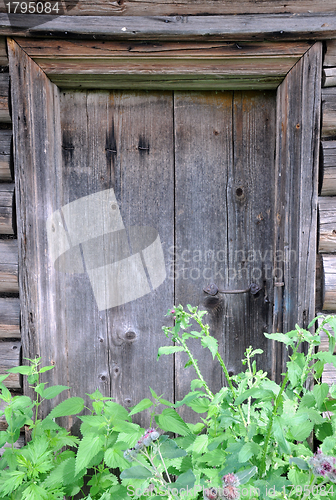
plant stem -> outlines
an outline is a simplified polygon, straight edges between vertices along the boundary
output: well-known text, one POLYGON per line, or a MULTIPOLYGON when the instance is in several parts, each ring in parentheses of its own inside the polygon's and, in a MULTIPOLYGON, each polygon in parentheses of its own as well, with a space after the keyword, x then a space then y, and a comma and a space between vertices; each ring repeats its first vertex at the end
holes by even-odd
POLYGON ((171 483, 171 480, 169 474, 167 470, 166 465, 164 461, 160 450, 160 446, 158 446, 158 452, 160 456, 160 458, 164 466, 165 470, 169 483, 171 483))
POLYGON ((183 347, 185 351, 188 355, 190 360, 192 363, 198 377, 206 391, 211 400, 212 400, 214 396, 210 390, 203 377, 192 354, 189 349, 186 343, 183 339, 180 338, 179 340, 183 347))

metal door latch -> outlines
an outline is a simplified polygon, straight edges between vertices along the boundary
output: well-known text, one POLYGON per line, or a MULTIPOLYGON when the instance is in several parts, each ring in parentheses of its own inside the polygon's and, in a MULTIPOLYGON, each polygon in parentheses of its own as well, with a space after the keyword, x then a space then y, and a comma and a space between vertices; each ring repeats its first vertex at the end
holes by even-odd
POLYGON ((249 292, 253 295, 257 294, 261 289, 257 284, 253 283, 250 284, 248 288, 244 289, 236 290, 222 290, 218 289, 217 285, 212 283, 203 288, 204 292, 209 295, 214 296, 218 293, 229 294, 234 294, 245 293, 249 292))

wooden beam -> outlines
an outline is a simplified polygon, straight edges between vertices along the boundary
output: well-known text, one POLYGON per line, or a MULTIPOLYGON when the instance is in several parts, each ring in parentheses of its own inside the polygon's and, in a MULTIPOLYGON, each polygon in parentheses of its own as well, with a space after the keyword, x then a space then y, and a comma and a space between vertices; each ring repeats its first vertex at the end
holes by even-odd
POLYGON ((0 240, 0 293, 19 293, 18 282, 18 247, 17 240, 10 240, 0 240))
POLYGON ((4 37, 0 37, 0 66, 8 66, 8 61, 6 45, 6 38, 4 37))
POLYGON ((329 196, 336 195, 336 141, 322 141, 321 146, 322 157, 321 159, 322 163, 321 167, 321 196, 329 196))
POLYGON ((6 298, 0 297, 0 339, 20 339, 21 336, 20 331, 20 300, 17 298, 6 298))
POLYGON ((11 148, 12 140, 12 131, 3 129, 4 130, 0 130, 0 182, 7 181, 12 181, 12 167, 11 169, 12 161, 12 146, 11 148))
MULTIPOLYGON (((0 344, 0 375, 6 374, 8 369, 20 365, 20 357, 21 343, 18 341, 2 341, 0 344)), ((10 374, 3 383, 10 389, 21 389, 21 385, 20 378, 19 374, 10 374)))
POLYGON ((14 183, 12 184, 0 183, 0 234, 6 234, 10 235, 14 234, 15 221, 13 221, 13 205, 14 187, 14 183))
POLYGON ((324 66, 329 67, 331 67, 336 66, 336 40, 328 40, 326 43, 327 50, 326 51, 324 59, 324 66))
POLYGON ((288 43, 260 42, 253 43, 193 42, 176 43, 170 42, 153 43, 129 42, 119 42, 46 40, 46 44, 42 45, 39 39, 16 39, 17 44, 33 59, 55 84, 61 87, 97 88, 136 89, 168 89, 172 88, 182 90, 198 89, 277 88, 285 76, 311 46, 309 42, 288 43))
POLYGON ((323 268, 322 255, 318 254, 316 256, 316 278, 315 282, 316 284, 315 288, 316 292, 315 305, 315 311, 321 311, 322 309, 322 286, 323 268))
MULTIPOLYGON (((191 3, 190 0, 126 0, 122 1, 114 0, 67 0, 65 10, 64 7, 64 2, 58 2, 60 9, 59 13, 71 16, 128 16, 146 16, 179 15, 183 16, 233 14, 249 14, 302 13, 309 12, 313 13, 330 12, 334 11, 335 3, 331 0, 319 0, 319 2, 312 0, 263 0, 261 3, 254 0, 240 0, 233 2, 230 0, 222 0, 219 2, 215 0, 193 0, 191 3)), ((0 8, 0 12, 7 13, 9 8, 4 4, 0 8)))
POLYGON ((9 111, 9 74, 7 73, 3 73, 1 74, 0 75, 0 122, 6 123, 10 123, 11 119, 9 111))
POLYGON ((322 255, 323 265, 323 310, 332 312, 336 310, 336 255, 326 255, 322 255))
POLYGON ((320 221, 319 232, 319 253, 336 253, 336 197, 319 197, 319 217, 320 221))
POLYGON ((329 88, 324 88, 322 92, 322 137, 329 137, 336 136, 336 87, 331 87, 329 88))
POLYGON ((322 40, 336 38, 336 17, 334 9, 330 13, 278 14, 201 16, 158 16, 152 17, 130 16, 121 18, 114 16, 106 16, 103 22, 101 16, 53 16, 16 14, 10 17, 6 14, 0 14, 0 32, 7 36, 22 36, 57 37, 69 39, 70 37, 94 39, 133 40, 223 40, 227 41, 262 40, 322 40))
POLYGON ((329 87, 336 86, 336 67, 331 67, 329 68, 324 68, 323 71, 323 87, 329 87))

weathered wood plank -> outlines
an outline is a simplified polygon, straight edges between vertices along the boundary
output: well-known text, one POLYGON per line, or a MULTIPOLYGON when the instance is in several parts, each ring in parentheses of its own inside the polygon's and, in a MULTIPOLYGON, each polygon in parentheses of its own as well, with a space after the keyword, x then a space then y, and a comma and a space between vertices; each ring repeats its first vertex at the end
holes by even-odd
MULTIPOLYGON (((6 374, 7 370, 15 366, 19 366, 20 362, 20 355, 21 343, 17 341, 0 341, 0 375, 6 374)), ((5 379, 4 384, 10 389, 21 389, 20 376, 17 374, 9 374, 9 376, 5 379)))
POLYGON ((0 297, 0 339, 4 339, 8 338, 12 339, 16 338, 21 339, 20 328, 20 302, 19 298, 6 298, 0 297))
POLYGON ((11 167, 12 163, 12 150, 11 146, 12 140, 12 130, 0 130, 0 181, 8 181, 12 180, 12 171, 11 167))
MULTIPOLYGON (((214 0, 208 0, 205 2, 201 0, 195 0, 191 3, 190 0, 165 1, 161 0, 128 0, 122 1, 112 0, 67 0, 65 10, 59 2, 60 9, 59 14, 66 14, 70 16, 76 16, 80 15, 84 16, 141 16, 145 15, 152 16, 172 15, 191 16, 199 15, 240 14, 295 13, 310 13, 333 12, 335 6, 333 0, 320 0, 318 3, 313 0, 266 0, 261 3, 254 0, 240 0, 233 2, 230 0, 221 0, 221 2, 214 0)), ((8 6, 2 5, 0 8, 0 12, 8 13, 8 6)))
POLYGON ((319 228, 319 253, 336 253, 336 197, 319 197, 319 219, 320 223, 319 228))
POLYGON ((336 136, 336 87, 332 87, 328 88, 324 88, 322 92, 322 137, 336 136))
POLYGON ((237 41, 252 40, 305 40, 309 39, 322 40, 336 38, 336 16, 334 12, 320 14, 308 13, 294 15, 290 14, 279 14, 199 16, 158 16, 152 17, 130 16, 122 18, 111 16, 105 17, 103 24, 100 16, 53 16, 16 14, 9 19, 6 14, 0 14, 0 30, 3 35, 10 36, 34 36, 68 38, 73 35, 77 37, 92 39, 141 40, 213 40, 237 41))
MULTIPOLYGON (((240 373, 245 350, 250 344, 262 346, 266 353, 262 361, 265 370, 271 371, 273 357, 261 332, 272 329, 272 251, 268 243, 273 240, 273 216, 274 192, 268 176, 261 175, 266 166, 271 179, 274 175, 275 125, 275 92, 251 92, 191 93, 175 93, 176 155, 176 259, 175 270, 177 303, 199 305, 209 311, 206 320, 210 325, 211 333, 218 339, 220 351, 231 373, 240 373), (256 282, 263 290, 254 297, 249 293, 238 295, 207 296, 203 291, 204 286, 212 282, 225 289, 244 289, 252 282, 256 282)), ((225 383, 219 366, 214 363, 210 354, 197 343, 192 345, 192 349, 201 369, 212 390, 216 391, 225 383)), ((185 357, 176 356, 176 399, 182 399, 195 375, 192 367, 187 373, 183 368, 186 361, 185 357)))
POLYGON ((10 184, 0 183, 0 234, 7 234, 9 235, 14 234, 15 221, 13 219, 13 205, 14 187, 14 183, 10 184))
POLYGON ((330 255, 322 255, 323 263, 323 310, 328 311, 336 311, 336 256, 330 255))
POLYGON ((244 87, 255 88, 261 87, 276 88, 293 66, 310 46, 307 42, 289 43, 243 43, 239 44, 215 42, 207 42, 197 43, 193 42, 177 43, 166 42, 160 43, 77 41, 47 40, 45 46, 37 39, 22 39, 15 39, 26 53, 38 64, 54 83, 64 88, 72 87, 76 84, 81 88, 120 88, 128 88, 137 89, 139 83, 142 88, 215 89, 244 87))
POLYGON ((323 65, 327 67, 331 66, 336 66, 336 40, 327 40, 326 45, 327 49, 325 55, 323 65))
POLYGON ((322 255, 318 254, 316 256, 316 291, 315 308, 315 312, 320 312, 322 309, 322 304, 323 306, 322 299, 322 292, 323 268, 322 255))
MULTIPOLYGON (((6 46, 6 38, 4 37, 0 37, 0 66, 8 66, 8 60, 6 46)), ((1 6, 0 9, 1 11, 1 6)))
POLYGON ((332 68, 324 68, 323 71, 323 87, 331 87, 336 86, 336 68, 334 67, 330 67, 332 68))
POLYGON ((11 122, 11 118, 9 112, 9 74, 7 73, 0 73, 0 122, 9 123, 11 122))
POLYGON ((330 196, 336 194, 336 141, 322 141, 321 146, 322 158, 321 156, 322 163, 320 171, 321 173, 321 177, 320 181, 321 187, 321 196, 330 196))
POLYGON ((18 293, 18 247, 17 240, 7 239, 9 240, 0 240, 0 293, 18 293))
MULTIPOLYGON (((291 71, 278 89, 277 120, 276 184, 275 233, 275 249, 283 251, 284 258, 277 262, 276 256, 274 265, 277 269, 275 289, 273 332, 291 331, 296 323, 306 327, 315 314, 315 284, 318 170, 319 148, 322 45, 317 42, 291 71)), ((286 350, 278 347, 278 356, 286 360, 286 350)))

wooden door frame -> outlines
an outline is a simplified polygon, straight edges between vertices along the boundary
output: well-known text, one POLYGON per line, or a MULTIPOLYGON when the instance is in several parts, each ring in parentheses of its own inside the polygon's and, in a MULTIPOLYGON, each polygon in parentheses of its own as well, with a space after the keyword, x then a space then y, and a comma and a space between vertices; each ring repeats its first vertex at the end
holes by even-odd
MULTIPOLYGON (((289 44, 283 44, 264 57, 259 58, 260 46, 254 44, 246 45, 242 57, 236 44, 228 44, 226 48, 230 63, 212 88, 222 89, 237 88, 239 82, 234 79, 239 61, 251 57, 259 57, 258 73, 251 71, 251 65, 242 63, 241 82, 253 81, 244 88, 277 88, 277 120, 276 175, 272 181, 276 185, 275 230, 274 248, 280 252, 293 250, 298 253, 296 262, 275 257, 274 267, 279 268, 279 276, 274 285, 274 318, 273 331, 289 330, 296 322, 305 327, 315 314, 315 276, 318 172, 322 55, 322 43, 318 42, 301 48, 298 55, 298 45, 292 47, 296 54, 290 53, 289 44), (284 66, 276 73, 274 61, 281 56, 288 67, 284 75, 284 66)), ((48 354, 48 338, 52 335, 55 318, 44 304, 53 302, 54 283, 41 278, 40 257, 36 249, 41 237, 39 231, 41 222, 38 211, 39 202, 43 197, 43 187, 39 186, 38 172, 45 167, 56 170, 61 160, 57 144, 60 140, 59 107, 59 89, 51 80, 71 88, 80 88, 75 78, 67 79, 66 57, 73 46, 78 44, 75 40, 53 44, 48 56, 43 58, 34 43, 27 40, 8 40, 8 47, 11 79, 12 109, 19 254, 22 341, 24 359, 43 353, 48 354)), ((167 74, 175 59, 164 57, 163 50, 149 69, 148 78, 138 78, 144 72, 134 70, 136 87, 141 81, 145 88, 180 88, 178 64, 168 87, 167 74), (153 85, 150 77, 154 74, 161 76, 160 82, 153 85)), ((206 89, 210 73, 207 61, 210 53, 219 49, 216 45, 206 46, 202 43, 202 49, 186 69, 198 89, 206 89)), ((85 59, 92 57, 92 44, 80 42, 82 54, 72 66, 73 75, 77 74, 85 82, 85 59)), ((126 56, 126 71, 115 71, 119 88, 131 88, 126 56)), ((147 43, 135 57, 141 58, 141 64, 153 63, 153 55, 149 62, 147 43)), ((97 71, 92 81, 95 85, 101 74, 97 71)), ((278 373, 284 368, 280 365, 274 367, 273 373, 278 373)), ((171 44, 181 44, 182 40, 176 36, 171 44)), ((110 64, 114 57, 107 57, 109 63, 104 62, 104 68, 110 64)), ((265 51, 270 51, 270 43, 264 43, 265 51)), ((183 50, 187 51, 191 48, 183 43, 183 50)), ((283 360, 284 356, 274 356, 274 359, 283 360)), ((150 48, 156 51, 154 41, 150 48)), ((160 48, 169 46, 160 43, 160 48)))

